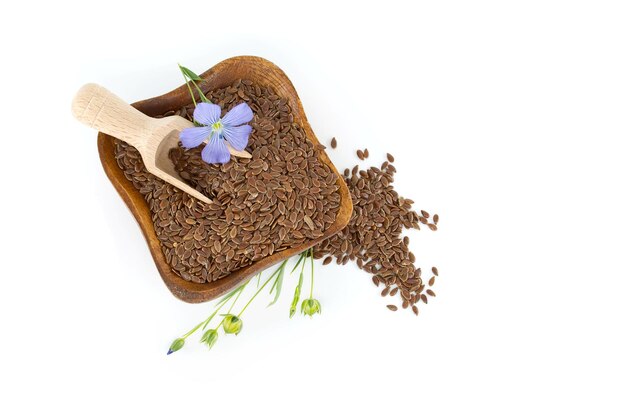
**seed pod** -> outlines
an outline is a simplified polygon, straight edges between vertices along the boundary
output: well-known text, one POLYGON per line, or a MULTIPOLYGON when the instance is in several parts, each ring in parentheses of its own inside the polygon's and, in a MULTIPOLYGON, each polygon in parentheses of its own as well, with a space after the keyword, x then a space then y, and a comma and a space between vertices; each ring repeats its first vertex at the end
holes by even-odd
POLYGON ((237 335, 242 330, 243 322, 236 316, 231 314, 227 314, 224 318, 223 325, 224 332, 228 334, 233 334, 237 335))
POLYGON ((203 335, 200 341, 202 343, 206 344, 209 348, 210 349, 214 346, 218 339, 218 333, 216 329, 208 329, 203 335))
POLYGON ((173 341, 167 353, 167 355, 171 355, 170 354, 179 350, 183 347, 185 343, 185 339, 181 338, 178 338, 173 341))
POLYGON ((310 298, 303 301, 301 308, 302 313, 311 317, 315 314, 321 314, 321 305, 318 300, 310 298))

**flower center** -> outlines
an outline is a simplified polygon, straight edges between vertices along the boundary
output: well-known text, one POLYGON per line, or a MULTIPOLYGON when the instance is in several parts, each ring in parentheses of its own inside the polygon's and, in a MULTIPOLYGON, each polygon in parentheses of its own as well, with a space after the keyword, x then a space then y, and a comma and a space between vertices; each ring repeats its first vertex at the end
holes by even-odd
POLYGON ((223 125, 220 118, 220 120, 219 120, 211 125, 212 131, 212 132, 216 133, 221 137, 223 130, 223 125))

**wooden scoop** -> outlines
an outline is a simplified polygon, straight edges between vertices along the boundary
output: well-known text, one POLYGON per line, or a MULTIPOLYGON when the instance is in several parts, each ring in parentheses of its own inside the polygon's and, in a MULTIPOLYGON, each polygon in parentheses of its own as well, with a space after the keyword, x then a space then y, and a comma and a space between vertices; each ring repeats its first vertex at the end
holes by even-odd
MULTIPOLYGON (((115 137, 133 146, 139 151, 147 171, 203 202, 210 203, 211 200, 184 182, 175 170, 174 166, 168 155, 169 150, 178 146, 179 132, 184 129, 195 126, 192 122, 179 116, 170 116, 158 119, 147 116, 125 102, 102 86, 90 83, 80 88, 73 100, 72 111, 75 118, 88 126, 104 133, 115 137)), ((244 158, 251 158, 250 154, 245 151, 237 151, 227 144, 228 149, 232 155, 244 158)))

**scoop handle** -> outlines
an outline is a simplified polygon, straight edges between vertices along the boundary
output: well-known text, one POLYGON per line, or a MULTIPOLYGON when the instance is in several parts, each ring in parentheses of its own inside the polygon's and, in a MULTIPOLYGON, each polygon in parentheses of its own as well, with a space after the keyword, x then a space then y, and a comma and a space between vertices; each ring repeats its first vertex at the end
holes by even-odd
POLYGON ((155 120, 150 118, 128 104, 120 98, 105 88, 97 84, 89 83, 81 87, 74 97, 72 104, 72 112, 75 118, 86 125, 97 130, 120 139, 141 151, 145 146, 156 127, 155 120))

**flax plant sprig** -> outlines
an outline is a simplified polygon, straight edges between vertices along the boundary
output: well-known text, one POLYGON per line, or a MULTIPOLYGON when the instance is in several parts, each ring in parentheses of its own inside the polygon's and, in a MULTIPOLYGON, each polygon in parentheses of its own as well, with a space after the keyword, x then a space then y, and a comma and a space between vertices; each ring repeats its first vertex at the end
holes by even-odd
MULTIPOLYGON (((219 338, 220 327, 225 334, 239 334, 243 328, 243 322, 241 318, 245 311, 263 290, 271 283, 269 294, 274 296, 268 307, 276 303, 279 300, 289 259, 282 262, 261 285, 261 273, 257 274, 258 281, 256 290, 251 297, 241 309, 238 314, 233 314, 233 310, 243 292, 253 279, 234 289, 217 302, 213 311, 207 318, 199 323, 186 333, 173 341, 169 348, 168 355, 183 348, 188 337, 189 337, 199 330, 205 331, 199 341, 211 349, 215 345, 219 338), (222 319, 215 327, 207 329, 210 323, 230 302, 230 306, 225 314, 221 314, 222 319)), ((314 264, 312 248, 298 255, 298 259, 289 276, 301 265, 299 278, 289 312, 290 319, 295 314, 303 284, 305 267, 308 258, 311 263, 311 281, 310 298, 303 301, 301 308, 303 314, 311 316, 317 313, 321 313, 321 306, 318 300, 313 299, 313 274, 314 264)))

